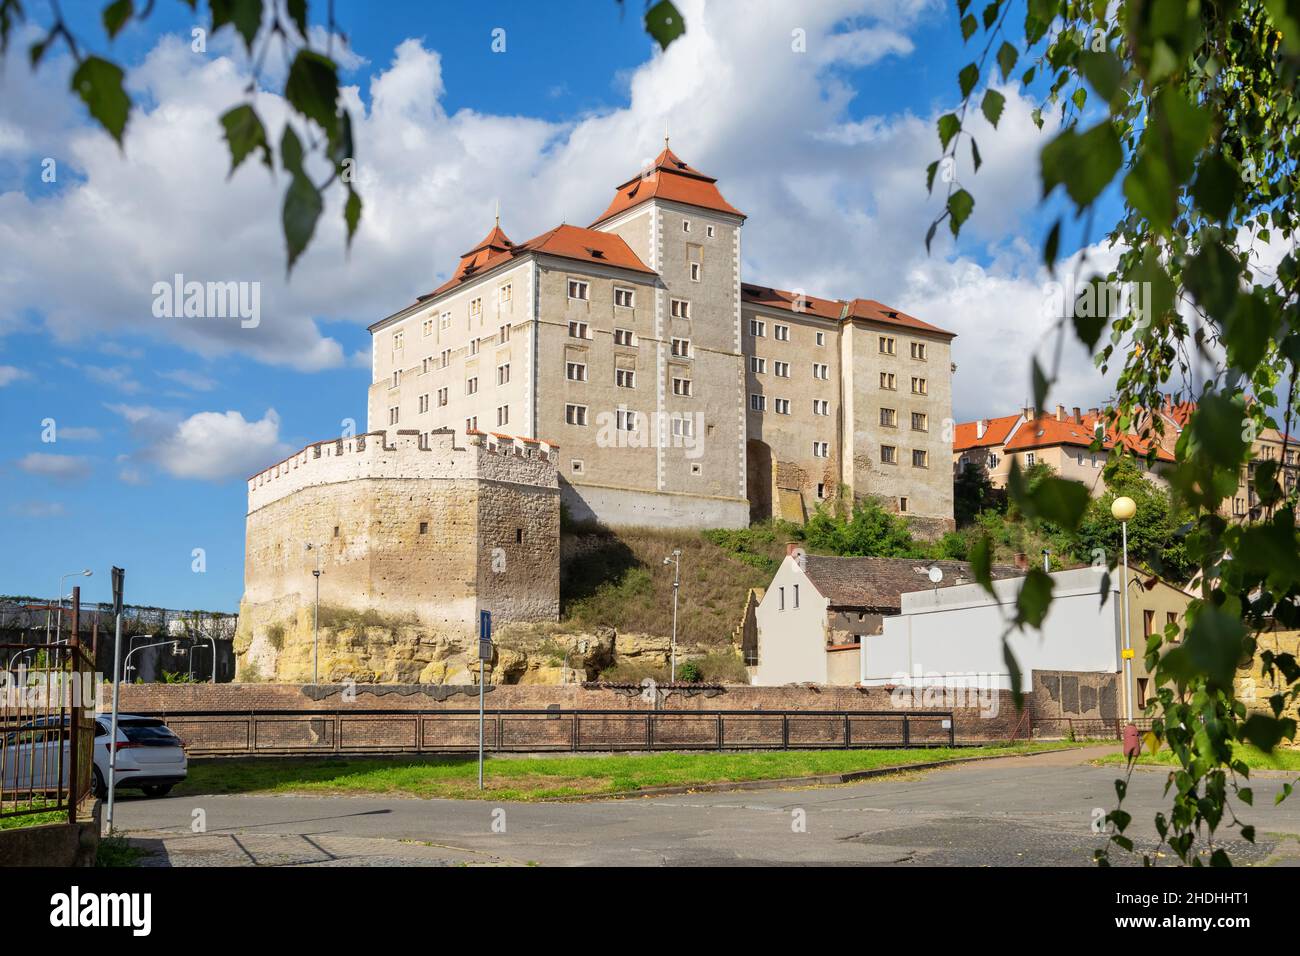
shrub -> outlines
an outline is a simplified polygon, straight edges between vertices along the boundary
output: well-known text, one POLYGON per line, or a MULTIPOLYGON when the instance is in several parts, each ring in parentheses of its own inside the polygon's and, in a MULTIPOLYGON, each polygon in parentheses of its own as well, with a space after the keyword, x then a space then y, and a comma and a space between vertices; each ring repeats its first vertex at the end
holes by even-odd
POLYGON ((680 665, 677 669, 677 678, 679 682, 688 683, 700 683, 703 679, 703 674, 700 665, 694 660, 687 660, 680 665))

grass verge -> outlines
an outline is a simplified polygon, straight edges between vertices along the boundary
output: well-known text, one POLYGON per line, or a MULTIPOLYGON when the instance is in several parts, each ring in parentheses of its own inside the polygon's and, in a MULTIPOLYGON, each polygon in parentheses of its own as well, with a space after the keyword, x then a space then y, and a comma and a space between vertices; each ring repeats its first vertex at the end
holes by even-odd
POLYGON ((744 753, 672 753, 529 757, 487 757, 485 764, 485 790, 477 790, 477 762, 475 756, 289 760, 224 760, 190 765, 189 778, 174 791, 179 795, 253 793, 298 793, 521 800, 526 801, 568 796, 624 794, 651 787, 697 785, 854 772, 973 757, 1031 753, 1071 745, 1046 741, 981 747, 886 750, 785 751, 744 753))
POLYGON ((145 855, 143 850, 133 845, 125 838, 116 835, 101 837, 98 847, 95 867, 133 867, 137 865, 140 858, 145 855))
MULTIPOLYGON (((1276 749, 1271 753, 1266 753, 1253 746, 1247 745, 1234 746, 1234 758, 1242 760, 1252 769, 1292 771, 1300 771, 1300 749, 1276 749)), ((1155 754, 1145 753, 1138 758, 1138 765, 1167 766, 1172 767, 1180 765, 1175 753, 1167 749, 1162 749, 1155 754)), ((1122 753, 1114 753, 1098 759, 1095 763, 1102 764, 1125 764, 1125 759, 1122 753)))
MULTIPOLYGON (((6 830, 46 824, 66 822, 68 817, 67 810, 52 810, 47 812, 33 813, 20 816, 12 816, 0 818, 0 830, 6 830)), ((6 810, 34 810, 46 805, 53 806, 53 801, 37 799, 15 806, 6 804, 6 810)))

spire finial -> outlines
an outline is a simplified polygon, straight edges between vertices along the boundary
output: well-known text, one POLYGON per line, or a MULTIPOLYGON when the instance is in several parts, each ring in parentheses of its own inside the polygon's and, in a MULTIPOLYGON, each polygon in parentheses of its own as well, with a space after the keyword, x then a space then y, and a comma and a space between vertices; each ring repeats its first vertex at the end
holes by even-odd
POLYGON ((669 134, 668 121, 669 120, 665 119, 664 130, 664 142, 665 150, 669 149, 669 134))
POLYGON ((499 197, 496 200, 495 220, 495 224, 497 228, 499 228, 500 222, 500 202, 499 197))

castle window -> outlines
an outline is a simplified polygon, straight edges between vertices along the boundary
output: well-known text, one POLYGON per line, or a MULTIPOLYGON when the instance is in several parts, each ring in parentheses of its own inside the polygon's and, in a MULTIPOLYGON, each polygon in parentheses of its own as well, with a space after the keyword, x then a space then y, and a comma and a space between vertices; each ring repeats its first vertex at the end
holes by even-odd
POLYGON ((497 423, 498 427, 504 426, 509 424, 509 405, 504 405, 497 408, 497 423))
POLYGON ((421 521, 419 524, 419 534, 423 535, 428 533, 428 521, 421 521))
POLYGON ((637 412, 625 409, 616 409, 616 430, 636 431, 637 427, 637 412))
POLYGON ((899 497, 899 512, 907 512, 909 509, 909 501, 907 497, 899 497))
POLYGON ((566 404, 565 409, 565 420, 567 424, 583 426, 587 425, 587 406, 574 404, 566 404))
POLYGON ((699 282, 701 278, 701 264, 697 262, 689 262, 690 272, 690 277, 691 281, 699 282))
POLYGON ((897 459, 896 452, 896 447, 891 445, 882 445, 880 459, 883 464, 895 464, 897 459))
POLYGON ((672 380, 673 394, 680 396, 685 396, 689 397, 692 393, 692 380, 687 378, 675 377, 672 380))
POLYGON ((480 345, 480 341, 478 338, 470 339, 469 348, 469 355, 473 356, 479 354, 480 345))
POLYGON ((425 336, 429 336, 433 334, 433 318, 428 318, 422 321, 422 334, 425 336))
POLYGON ((398 351, 403 348, 404 340, 404 333, 401 331, 396 331, 393 336, 392 346, 394 351, 398 351))
POLYGON ((498 386, 508 384, 510 380, 510 363, 505 363, 497 367, 497 382, 498 386))
POLYGON ((446 311, 441 313, 440 314, 439 321, 440 329, 444 330, 449 328, 451 323, 451 311, 446 311))
POLYGON ((429 401, 430 397, 427 393, 419 396, 418 401, 418 413, 426 413, 429 409, 429 401))
POLYGON ((815 344, 818 346, 825 346, 825 333, 821 331, 815 332, 815 344))
POLYGON ((896 390, 896 377, 894 373, 884 372, 880 372, 880 388, 886 390, 896 390))
POLYGON ((774 361, 773 368, 774 374, 779 377, 789 377, 789 363, 781 361, 774 361))
POLYGON ((816 487, 816 496, 818 500, 825 500, 825 483, 818 483, 816 487))
POLYGON ((887 408, 880 408, 879 419, 881 425, 887 427, 897 427, 897 414, 895 409, 887 408))
POLYGON ((715 227, 711 224, 706 226, 706 234, 708 238, 713 238, 715 235, 715 227))
POLYGON ((444 349, 441 353, 441 367, 445 369, 449 366, 451 357, 451 349, 444 349))
POLYGON ((691 225, 689 220, 682 220, 682 231, 685 233, 689 233, 691 229, 691 225))
POLYGON ((466 419, 466 432, 477 432, 477 416, 473 416, 466 419))
POLYGON ((793 585, 793 607, 797 609, 799 606, 799 586, 797 583, 793 585))
POLYGON ((616 307, 631 308, 634 306, 634 292, 631 288, 615 287, 614 292, 614 303, 616 307))
POLYGON ((510 340, 511 328, 509 323, 499 326, 498 335, 498 340, 499 344, 505 344, 510 340))
POLYGON ((571 381, 583 382, 587 381, 587 366, 585 363, 569 362, 566 365, 566 378, 571 381))
POLYGON ((587 322, 573 321, 568 322, 569 336, 574 338, 585 339, 589 338, 588 330, 588 326, 587 322))
POLYGON ((750 367, 751 373, 760 374, 766 372, 766 359, 755 356, 751 356, 750 361, 750 367))
POLYGON ((571 471, 575 474, 580 474, 584 473, 585 465, 584 461, 579 459, 571 459, 571 471))
POLYGON ((828 379, 828 365, 823 363, 814 363, 813 368, 813 373, 815 378, 823 380, 828 379))
POLYGON ((637 347, 637 338, 633 330, 620 328, 614 328, 613 337, 615 346, 632 347, 637 347))
POLYGON ((914 377, 911 380, 912 393, 917 394, 924 395, 928 393, 928 387, 926 378, 914 377))
POLYGON ((913 430, 920 431, 928 431, 928 417, 926 413, 914 412, 911 415, 911 426, 913 430))
POLYGON ((987 464, 988 468, 992 469, 997 467, 999 459, 997 453, 989 453, 987 460, 987 464))
POLYGON ((685 416, 673 416, 671 420, 671 433, 674 438, 693 438, 695 433, 694 428, 694 421, 691 417, 685 416))
POLYGON ((448 393, 449 391, 447 387, 443 387, 438 390, 437 395, 437 403, 440 408, 448 404, 448 393))
POLYGON ((927 347, 925 343, 917 342, 911 343, 911 355, 913 359, 926 360, 927 356, 927 347))
POLYGON ((396 388, 400 386, 401 370, 399 369, 392 372, 391 387, 396 388))
POLYGON ((589 283, 587 282, 574 279, 568 279, 568 299, 584 301, 589 300, 589 283))
POLYGON ((671 299, 670 312, 672 317, 686 319, 691 318, 689 301, 681 299, 671 299))
POLYGON ((896 346, 895 339, 891 336, 879 336, 879 350, 881 354, 894 355, 896 351, 896 346))
POLYGON ((1025 461, 1026 467, 1032 467, 1035 465, 1036 457, 1034 453, 1030 452, 1025 455, 1025 461))
POLYGON ((766 396, 758 394, 750 394, 750 405, 751 411, 764 412, 766 407, 766 396))
POLYGON ((522 543, 523 539, 523 528, 516 528, 515 533, 515 540, 517 544, 522 543))
POLYGON ((817 442, 813 442, 813 457, 824 458, 829 457, 829 443, 824 441, 817 442))
POLYGON ((759 320, 751 319, 750 322, 750 334, 754 337, 765 337, 765 323, 759 320))
POLYGON ((774 401, 774 411, 778 414, 790 415, 790 403, 789 399, 777 398, 774 401))
POLYGON ((507 306, 512 302, 512 285, 508 283, 498 289, 498 301, 500 305, 507 306))
POLYGON ((465 394, 470 395, 476 394, 478 390, 478 380, 476 376, 467 379, 465 386, 465 394))
POLYGON ((825 416, 829 415, 829 400, 815 399, 813 401, 813 413, 816 415, 821 415, 825 416))
POLYGON ((333 531, 333 535, 335 538, 339 537, 340 531, 340 526, 334 526, 333 531))
POLYGON ((624 388, 635 388, 635 371, 630 369, 615 369, 615 380, 616 386, 624 388))
POLYGON ((671 344, 671 353, 674 357, 687 358, 691 357, 691 348, 689 339, 679 338, 673 338, 671 344))
POLYGON ((399 419, 399 407, 395 406, 389 408, 389 424, 390 426, 398 424, 399 419))
POLYGON ((697 463, 691 463, 691 476, 702 476, 702 468, 701 464, 697 463))
POLYGON ((928 451, 916 449, 912 450, 912 466, 916 468, 928 468, 928 451))
POLYGON ((773 330, 775 339, 779 341, 789 341, 789 325, 774 324, 773 330))
POLYGON ((430 364, 431 359, 428 357, 422 358, 421 369, 422 374, 428 372, 430 364))

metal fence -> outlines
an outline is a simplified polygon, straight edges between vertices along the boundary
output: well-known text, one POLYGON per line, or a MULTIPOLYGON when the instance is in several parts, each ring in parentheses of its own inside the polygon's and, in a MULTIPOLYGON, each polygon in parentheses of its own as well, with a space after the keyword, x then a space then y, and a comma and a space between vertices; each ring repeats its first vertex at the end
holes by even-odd
MULTIPOLYGON (((1042 739, 1084 740, 1089 739, 1109 740, 1122 739, 1124 726, 1127 722, 1122 718, 1109 719, 1103 718, 1071 718, 1067 717, 1053 718, 1034 717, 1032 721, 1032 737, 1042 739)), ((1141 732, 1151 730, 1153 718, 1137 718, 1132 721, 1141 732)))
MULTIPOLYGON (((908 713, 864 711, 793 712, 738 710, 679 711, 522 709, 485 711, 484 746, 490 752, 913 748, 953 746, 956 742, 952 712, 908 713)), ((191 756, 230 756, 235 755, 457 753, 478 750, 478 710, 470 709, 404 711, 360 709, 341 711, 293 710, 240 713, 207 711, 135 712, 163 719, 184 741, 191 756)))
POLYGON ((35 648, 0 643, 0 657, 5 661, 0 690, 0 818, 59 812, 67 813, 69 822, 75 822, 80 804, 90 795, 93 763, 95 686, 94 669, 89 651, 75 641, 35 648))

